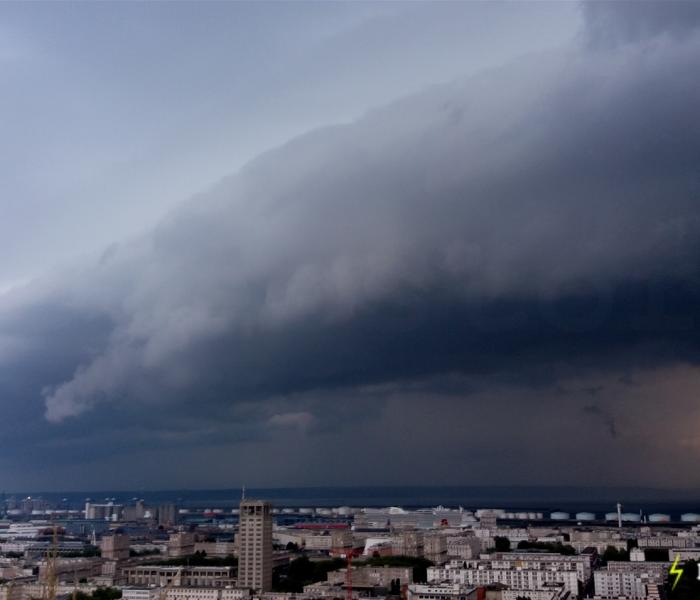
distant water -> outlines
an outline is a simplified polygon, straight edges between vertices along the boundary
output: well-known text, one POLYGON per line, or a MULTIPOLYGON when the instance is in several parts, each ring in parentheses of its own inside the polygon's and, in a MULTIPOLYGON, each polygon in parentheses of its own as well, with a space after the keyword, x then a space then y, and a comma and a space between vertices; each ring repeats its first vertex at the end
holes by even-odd
MULTIPOLYGON (((267 499, 280 507, 331 507, 344 505, 359 507, 401 506, 405 508, 421 508, 441 505, 453 508, 461 506, 470 510, 487 507, 539 511, 545 512, 558 509, 569 511, 589 511, 599 513, 614 511, 616 501, 622 502, 624 512, 669 513, 675 518, 684 512, 700 512, 700 490, 671 491, 646 488, 520 487, 491 486, 389 487, 321 487, 246 489, 247 496, 267 499)), ((220 490, 118 491, 93 491, 62 493, 49 492, 31 494, 67 508, 82 508, 88 497, 94 502, 103 502, 108 499, 118 503, 129 503, 139 497, 149 505, 172 502, 183 508, 233 508, 241 499, 241 489, 220 490)), ((28 494, 14 493, 9 495, 19 498, 28 494)))

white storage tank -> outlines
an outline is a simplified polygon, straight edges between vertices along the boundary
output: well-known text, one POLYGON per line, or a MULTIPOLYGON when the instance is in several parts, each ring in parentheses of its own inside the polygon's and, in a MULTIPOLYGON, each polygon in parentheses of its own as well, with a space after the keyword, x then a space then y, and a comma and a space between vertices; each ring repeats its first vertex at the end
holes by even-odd
POLYGON ((623 521, 630 522, 640 522, 641 520, 641 516, 637 513, 622 513, 621 517, 623 521))
POLYGON ((569 520, 571 515, 567 512, 559 511, 555 511, 550 514, 550 519, 559 521, 560 520, 569 520))
POLYGON ((608 521, 617 521, 618 517, 618 513, 616 512, 609 512, 605 514, 605 520, 608 521))
POLYGON ((347 506, 340 506, 342 507, 338 507, 337 511, 338 515, 344 516, 348 516, 354 513, 351 508, 352 507, 347 506))
POLYGON ((655 513, 650 515, 648 519, 650 523, 666 523, 670 522, 670 515, 661 513, 655 513))
POLYGON ((281 510, 282 514, 292 514, 295 512, 294 509, 290 508, 284 508, 281 510))
POLYGON ((298 510, 299 514, 309 515, 314 513, 312 512, 314 512, 312 508, 299 508, 298 510))
POLYGON ((501 519, 505 518, 506 511, 502 509, 494 509, 480 508, 475 511, 476 518, 481 518, 485 514, 495 514, 497 518, 501 519))
POLYGON ((590 512, 578 512, 580 513, 576 513, 576 520, 579 521, 594 521, 596 517, 594 513, 590 512))
POLYGON ((700 522, 700 514, 692 513, 685 513, 681 515, 681 521, 684 522, 691 522, 695 523, 700 522))

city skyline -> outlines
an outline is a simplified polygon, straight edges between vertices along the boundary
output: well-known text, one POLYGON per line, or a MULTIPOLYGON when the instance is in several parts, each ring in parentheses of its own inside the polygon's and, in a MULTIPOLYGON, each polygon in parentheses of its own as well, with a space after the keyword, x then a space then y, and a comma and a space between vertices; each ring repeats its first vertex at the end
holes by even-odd
POLYGON ((700 289, 700 118, 700 4, 690 2, 488 3, 306 3, 167 3, 0 4, 0 77, 8 91, 0 100, 3 114, 0 291, 0 487, 13 490, 165 489, 342 485, 475 484, 699 489, 700 289))

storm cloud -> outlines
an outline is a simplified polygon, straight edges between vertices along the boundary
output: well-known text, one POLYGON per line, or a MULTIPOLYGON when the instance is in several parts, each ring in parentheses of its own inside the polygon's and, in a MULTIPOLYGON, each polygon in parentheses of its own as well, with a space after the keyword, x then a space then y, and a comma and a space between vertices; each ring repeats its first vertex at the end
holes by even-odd
MULTIPOLYGON (((624 378, 639 377, 649 388, 670 389, 673 373, 693 382, 699 354, 700 246, 700 35, 697 11, 683 3, 644 3, 649 14, 631 22, 622 3, 591 3, 584 6, 585 29, 566 49, 529 55, 467 79, 439 85, 375 109, 351 123, 316 129, 268 152, 174 210, 151 231, 108 247, 100 256, 51 273, 0 296, 0 388, 8 403, 33 405, 17 416, 45 419, 37 430, 75 434, 77 454, 86 444, 121 436, 129 449, 249 443, 275 435, 269 453, 286 436, 303 436, 333 444, 360 436, 375 450, 387 442, 369 422, 396 423, 416 417, 402 428, 421 431, 439 447, 434 456, 446 478, 456 463, 492 459, 514 478, 524 464, 513 464, 512 446, 494 450, 477 430, 496 417, 494 406, 518 416, 534 409, 533 435, 549 438, 525 455, 535 463, 582 423, 582 440, 623 451, 616 465, 585 473, 586 482, 611 483, 636 455, 645 428, 641 418, 620 418, 619 411, 654 412, 657 406, 624 378), (455 428, 462 417, 477 424, 462 437, 455 428), (81 423, 95 429, 90 442, 81 423), (567 417, 545 420, 543 412, 567 417)), ((402 464, 386 469, 386 480, 404 481, 410 471, 402 464)), ((659 466, 656 482, 680 484, 659 466)), ((503 426, 516 441, 519 418, 503 426)), ((314 441, 303 460, 320 461, 314 441)), ((571 449, 565 456, 575 462, 584 452, 571 449)), ((315 465, 320 478, 331 467, 315 465)), ((688 433, 683 452, 695 443, 688 433)), ((689 411, 685 395, 677 405, 689 411)))

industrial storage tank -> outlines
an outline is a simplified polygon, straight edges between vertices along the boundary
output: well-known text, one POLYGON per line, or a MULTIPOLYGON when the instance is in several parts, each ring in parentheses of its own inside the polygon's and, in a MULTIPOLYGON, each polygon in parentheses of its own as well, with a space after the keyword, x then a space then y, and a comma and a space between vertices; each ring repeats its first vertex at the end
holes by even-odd
POLYGON ((538 519, 537 513, 533 512, 529 512, 528 515, 528 519, 530 520, 534 520, 538 519))
POLYGON ((352 514, 353 514, 353 510, 351 507, 347 506, 340 506, 342 507, 338 507, 337 512, 338 515, 344 516, 348 516, 352 514))
POLYGON ((596 517, 595 513, 589 512, 578 512, 580 513, 576 513, 576 517, 575 517, 577 521, 594 521, 596 517))
POLYGON ((480 508, 475 511, 476 518, 481 518, 485 514, 495 514, 497 518, 505 518, 505 511, 502 509, 494 509, 480 508))
POLYGON ((314 512, 312 508, 299 508, 298 511, 299 514, 303 514, 308 515, 313 514, 313 512, 314 512))
POLYGON ((295 512, 294 509, 290 508, 284 508, 281 510, 282 514, 292 514, 295 512))
POLYGON ((651 523, 667 523, 671 521, 670 515, 666 514, 658 513, 654 513, 649 516, 648 521, 651 523))
POLYGON ((559 511, 555 511, 550 514, 550 519, 553 520, 569 520, 571 515, 567 512, 559 511))
POLYGON ((692 513, 685 513, 681 515, 681 521, 684 522, 700 522, 700 514, 692 513))
POLYGON ((608 521, 617 521, 618 517, 618 513, 616 512, 609 512, 605 514, 605 520, 608 521))
POLYGON ((623 521, 632 522, 639 522, 641 521, 641 517, 639 514, 635 513, 622 513, 621 517, 623 521))

